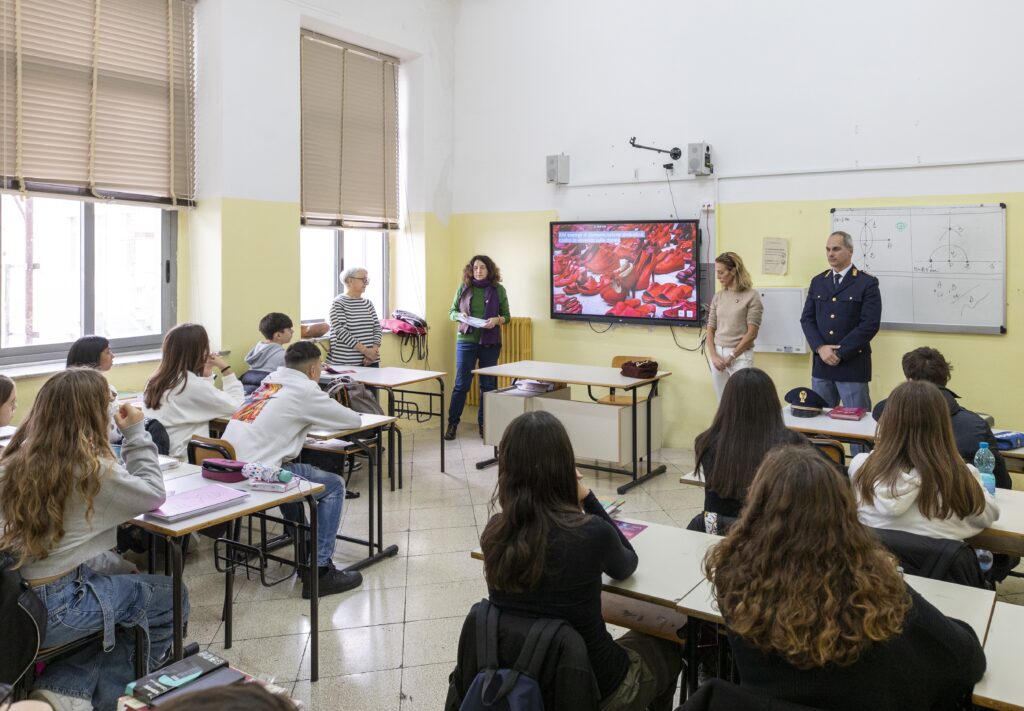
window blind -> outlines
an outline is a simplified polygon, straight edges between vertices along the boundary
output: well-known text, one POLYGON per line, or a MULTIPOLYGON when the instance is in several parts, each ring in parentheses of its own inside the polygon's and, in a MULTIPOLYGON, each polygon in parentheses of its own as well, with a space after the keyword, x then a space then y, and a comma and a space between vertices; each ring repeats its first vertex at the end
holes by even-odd
POLYGON ((194 197, 195 170, 194 139, 194 10, 192 0, 0 0, 0 164, 5 188, 34 193, 60 193, 190 205, 194 197))
POLYGON ((347 227, 398 228, 398 108, 397 97, 398 59, 344 43, 304 30, 301 37, 302 205, 303 223, 347 227))

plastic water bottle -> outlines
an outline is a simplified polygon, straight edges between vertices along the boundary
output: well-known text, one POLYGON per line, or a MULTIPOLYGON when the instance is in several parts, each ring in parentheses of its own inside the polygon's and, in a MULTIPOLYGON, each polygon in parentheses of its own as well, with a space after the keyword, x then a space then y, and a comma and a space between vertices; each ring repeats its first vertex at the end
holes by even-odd
POLYGON ((982 573, 987 573, 991 568, 993 564, 993 554, 991 551, 983 549, 976 549, 976 553, 980 569, 982 573))
POLYGON ((993 453, 990 451, 988 442, 981 442, 974 458, 974 465, 980 473, 983 486, 991 495, 995 495, 995 477, 994 473, 995 461, 993 453))

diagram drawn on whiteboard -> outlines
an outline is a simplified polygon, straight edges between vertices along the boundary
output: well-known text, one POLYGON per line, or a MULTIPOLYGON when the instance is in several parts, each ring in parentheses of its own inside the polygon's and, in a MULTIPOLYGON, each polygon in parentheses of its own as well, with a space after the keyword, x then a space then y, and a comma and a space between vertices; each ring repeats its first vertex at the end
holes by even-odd
POLYGON ((832 228, 849 233, 854 243, 854 264, 879 279, 883 305, 882 324, 890 327, 907 329, 993 333, 1006 332, 1005 207, 1001 204, 986 205, 866 208, 837 208, 832 211, 832 228))

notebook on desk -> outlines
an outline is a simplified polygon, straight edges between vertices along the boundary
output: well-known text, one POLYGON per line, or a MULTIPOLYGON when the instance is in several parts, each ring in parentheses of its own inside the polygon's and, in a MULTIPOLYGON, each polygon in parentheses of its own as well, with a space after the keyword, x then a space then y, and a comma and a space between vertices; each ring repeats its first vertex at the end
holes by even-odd
POLYGON ((248 497, 250 493, 217 484, 211 484, 176 493, 168 493, 166 500, 160 507, 147 514, 160 521, 173 522, 200 514, 234 505, 248 497))

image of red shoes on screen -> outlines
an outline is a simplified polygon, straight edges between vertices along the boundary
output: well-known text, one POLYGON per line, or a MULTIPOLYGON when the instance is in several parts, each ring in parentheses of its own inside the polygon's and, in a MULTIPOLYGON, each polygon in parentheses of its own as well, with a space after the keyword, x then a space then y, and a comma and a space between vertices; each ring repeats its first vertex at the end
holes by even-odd
POLYGON ((551 222, 551 251, 552 317, 618 321, 643 319, 666 322, 696 322, 699 313, 698 290, 698 221, 650 221, 643 222, 551 222))

